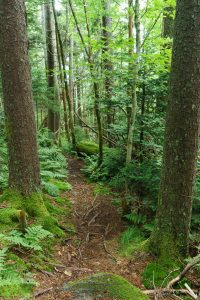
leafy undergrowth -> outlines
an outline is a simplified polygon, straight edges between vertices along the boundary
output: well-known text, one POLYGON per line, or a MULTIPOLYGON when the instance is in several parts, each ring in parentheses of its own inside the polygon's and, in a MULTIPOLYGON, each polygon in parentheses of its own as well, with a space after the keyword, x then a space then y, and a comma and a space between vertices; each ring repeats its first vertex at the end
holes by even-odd
POLYGON ((60 195, 59 197, 52 197, 46 196, 44 201, 50 217, 49 220, 55 219, 59 221, 57 229, 60 230, 52 235, 51 221, 49 225, 47 219, 45 219, 47 223, 43 223, 43 226, 35 224, 33 219, 28 219, 28 226, 24 234, 19 229, 18 222, 14 223, 16 229, 11 230, 7 226, 7 230, 0 234, 1 243, 0 244, 0 296, 6 299, 11 299, 11 297, 26 297, 32 293, 33 287, 37 284, 33 278, 33 272, 40 270, 49 272, 51 271, 54 260, 52 253, 55 243, 61 242, 63 238, 67 238, 75 233, 75 229, 70 220, 70 216, 72 205, 70 201, 64 196, 60 195))

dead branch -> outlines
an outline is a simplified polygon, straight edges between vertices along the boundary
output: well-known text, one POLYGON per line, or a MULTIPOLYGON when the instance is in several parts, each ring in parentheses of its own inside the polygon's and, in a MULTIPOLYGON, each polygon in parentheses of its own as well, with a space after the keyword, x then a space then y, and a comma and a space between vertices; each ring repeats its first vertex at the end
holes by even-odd
MULTIPOLYGON (((159 295, 163 294, 161 295, 168 294, 173 294, 177 293, 178 294, 188 295, 192 296, 191 295, 188 290, 189 289, 178 289, 160 288, 162 289, 157 288, 159 289, 147 290, 143 291, 144 294, 151 295, 155 294, 159 295)), ((196 290, 194 291, 192 291, 198 293, 198 291, 196 290)))
POLYGON ((182 279, 189 270, 194 266, 200 262, 200 255, 197 256, 197 257, 193 259, 190 263, 188 263, 184 269, 178 276, 173 279, 168 283, 167 288, 169 289, 182 279))

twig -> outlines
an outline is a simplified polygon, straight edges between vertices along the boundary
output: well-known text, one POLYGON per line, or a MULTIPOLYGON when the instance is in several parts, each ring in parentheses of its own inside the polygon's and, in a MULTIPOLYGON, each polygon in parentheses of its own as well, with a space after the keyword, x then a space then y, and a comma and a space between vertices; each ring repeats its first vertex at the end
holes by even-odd
POLYGON ((186 288, 187 289, 189 294, 193 299, 197 299, 198 297, 194 292, 189 286, 187 283, 184 284, 186 288))
POLYGON ((102 212, 98 212, 88 223, 88 226, 90 226, 101 213, 102 212))
POLYGON ((46 289, 38 292, 34 294, 34 296, 35 298, 40 297, 40 296, 45 294, 49 292, 54 288, 52 287, 47 289, 46 289))

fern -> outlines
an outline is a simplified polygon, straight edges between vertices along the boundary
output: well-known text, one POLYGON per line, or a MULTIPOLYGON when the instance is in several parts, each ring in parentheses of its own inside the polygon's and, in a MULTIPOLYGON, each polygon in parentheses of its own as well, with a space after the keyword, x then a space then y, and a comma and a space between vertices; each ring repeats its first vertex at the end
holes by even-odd
POLYGON ((0 275, 2 270, 3 271, 4 270, 4 266, 6 257, 6 254, 7 248, 2 248, 4 249, 0 249, 0 275))
POLYGON ((26 232, 24 236, 20 231, 14 230, 9 233, 5 235, 4 234, 0 234, 0 239, 5 242, 9 245, 16 245, 24 247, 24 248, 33 250, 38 251, 42 251, 41 242, 43 240, 48 237, 52 238, 53 235, 48 231, 42 228, 42 226, 33 226, 35 227, 30 227, 26 229, 26 232))
POLYGON ((4 249, 0 249, 0 296, 4 296, 5 291, 7 296, 8 294, 13 297, 12 291, 20 291, 20 295, 23 291, 23 288, 26 284, 26 286, 30 286, 31 289, 33 287, 32 286, 36 284, 32 277, 33 276, 29 273, 24 274, 23 276, 18 273, 15 269, 15 265, 12 265, 8 264, 6 259, 7 253, 7 248, 2 248, 4 249))
POLYGON ((131 214, 125 215, 125 218, 130 222, 137 225, 144 224, 146 221, 146 216, 140 214, 132 213, 131 214))

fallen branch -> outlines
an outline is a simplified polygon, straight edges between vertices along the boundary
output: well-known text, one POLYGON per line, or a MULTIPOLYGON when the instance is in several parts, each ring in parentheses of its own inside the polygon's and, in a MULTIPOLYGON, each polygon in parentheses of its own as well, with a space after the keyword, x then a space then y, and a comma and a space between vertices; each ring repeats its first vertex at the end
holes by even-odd
POLYGON ((169 289, 181 280, 190 269, 194 266, 200 262, 200 255, 197 256, 197 257, 193 259, 190 263, 188 263, 184 269, 178 276, 173 279, 168 283, 167 288, 169 289))
MULTIPOLYGON (((89 125, 75 112, 75 114, 82 123, 89 129, 93 132, 98 135, 99 134, 94 128, 89 125)), ((116 145, 116 142, 104 136, 103 135, 103 139, 113 144, 114 145, 116 145)))
MULTIPOLYGON (((178 293, 176 294, 190 295, 191 297, 190 291, 189 293, 188 289, 175 289, 163 288, 159 288, 161 289, 157 288, 159 289, 147 290, 143 291, 143 293, 149 295, 154 294, 158 294, 156 295, 161 294, 159 295, 168 294, 175 294, 178 293)), ((199 293, 197 292, 199 291, 195 290, 196 293, 199 293)))

